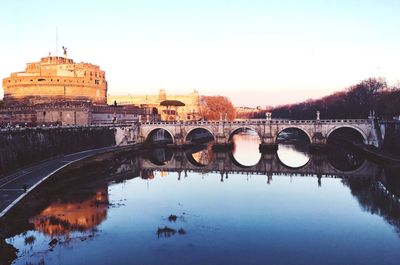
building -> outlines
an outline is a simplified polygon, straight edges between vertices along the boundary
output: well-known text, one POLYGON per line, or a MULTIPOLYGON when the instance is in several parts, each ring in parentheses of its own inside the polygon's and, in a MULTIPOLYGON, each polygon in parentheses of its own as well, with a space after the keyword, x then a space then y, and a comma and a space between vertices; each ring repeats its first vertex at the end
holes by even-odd
POLYGON ((164 101, 169 100, 179 101, 185 104, 184 105, 176 109, 177 113, 176 118, 178 120, 199 120, 201 117, 201 104, 200 97, 199 93, 195 90, 189 94, 183 95, 167 95, 165 88, 160 90, 158 95, 132 95, 116 96, 108 95, 107 100, 109 104, 126 105, 130 104, 140 106, 146 106, 157 111, 161 116, 164 120, 164 117, 169 117, 172 115, 165 115, 162 113, 170 111, 166 107, 159 104, 164 101))
POLYGON ((71 100, 87 100, 95 104, 107 104, 107 82, 105 78, 105 72, 100 69, 99 66, 88 63, 76 63, 71 59, 67 58, 66 48, 64 51, 64 57, 49 56, 42 58, 39 62, 27 63, 25 71, 11 73, 10 77, 3 79, 4 99, 4 104, 8 106, 17 104, 21 105, 33 105, 39 103, 52 103, 56 101, 71 100))
POLYGON ((240 107, 235 107, 236 113, 236 117, 239 119, 249 119, 262 116, 264 117, 266 117, 261 114, 266 112, 266 109, 262 109, 260 106, 254 107, 248 107, 242 106, 240 107))
POLYGON ((121 106, 116 106, 111 105, 107 106, 93 106, 91 110, 91 119, 90 123, 93 124, 124 123, 132 123, 140 121, 154 120, 158 119, 158 115, 152 115, 151 109, 144 108, 131 105, 121 106))
POLYGON ((67 101, 65 102, 43 103, 30 106, 16 106, 0 109, 0 127, 10 125, 26 125, 30 126, 43 125, 77 125, 125 123, 128 124, 134 123, 139 121, 154 120, 158 119, 158 115, 153 115, 149 109, 132 106, 120 106, 94 105, 90 102, 75 102, 67 101))
POLYGON ((49 56, 42 58, 39 62, 27 63, 25 71, 11 73, 10 77, 3 79, 4 99, 4 105, 0 110, 0 126, 20 124, 29 125, 79 125, 117 123, 129 123, 136 122, 142 119, 149 120, 158 117, 153 114, 151 109, 131 106, 107 106, 107 82, 105 78, 105 72, 101 70, 99 66, 88 63, 76 63, 67 57, 67 51, 64 47, 64 57, 49 56))

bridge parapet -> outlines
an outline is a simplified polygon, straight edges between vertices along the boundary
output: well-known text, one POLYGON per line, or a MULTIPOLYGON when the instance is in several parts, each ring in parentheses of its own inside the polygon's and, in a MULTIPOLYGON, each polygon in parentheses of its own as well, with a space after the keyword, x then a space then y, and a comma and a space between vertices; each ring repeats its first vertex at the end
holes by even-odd
POLYGON ((298 120, 276 119, 267 120, 265 119, 253 119, 249 120, 245 120, 223 121, 178 121, 168 122, 164 121, 154 122, 145 122, 141 124, 146 125, 163 125, 167 126, 176 125, 199 125, 197 126, 206 125, 211 125, 226 124, 231 125, 236 124, 249 125, 272 124, 316 124, 320 123, 331 124, 349 123, 354 124, 369 124, 371 120, 365 119, 336 119, 314 120, 298 120))
POLYGON ((290 128, 295 128, 303 131, 308 137, 312 145, 322 145, 326 144, 328 138, 331 133, 337 129, 344 127, 350 128, 360 133, 363 138, 365 144, 372 145, 377 145, 376 135, 373 121, 369 119, 337 119, 315 120, 298 120, 276 119, 254 119, 252 120, 218 121, 201 121, 149 122, 141 123, 139 131, 139 141, 142 142, 146 141, 151 131, 159 129, 164 129, 170 134, 173 140, 173 144, 178 146, 188 143, 187 137, 189 132, 198 128, 207 130, 212 134, 217 144, 229 144, 232 138, 232 135, 240 129, 249 129, 257 133, 261 141, 261 146, 277 146, 277 136, 284 130, 290 128))

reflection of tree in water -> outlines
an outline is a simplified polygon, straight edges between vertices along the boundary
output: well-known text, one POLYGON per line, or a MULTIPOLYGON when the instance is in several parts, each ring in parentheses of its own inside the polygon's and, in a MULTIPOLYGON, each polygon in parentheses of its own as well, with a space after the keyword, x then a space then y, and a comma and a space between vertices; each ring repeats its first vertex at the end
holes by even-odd
POLYGON ((212 146, 211 144, 209 145, 203 146, 204 149, 197 151, 188 154, 192 160, 193 159, 196 163, 196 164, 203 165, 207 165, 212 162, 213 158, 214 158, 214 154, 212 150, 212 146))
POLYGON ((210 154, 209 150, 205 150, 194 153, 193 152, 192 156, 199 164, 206 165, 212 160, 212 156, 210 156, 210 154))
POLYGON ((67 235, 74 231, 86 231, 94 228, 102 222, 106 217, 108 204, 108 194, 107 187, 96 190, 94 195, 80 202, 71 203, 59 202, 55 202, 50 205, 40 213, 29 220, 33 223, 36 230, 52 236, 56 236, 67 235))
POLYGON ((167 238, 173 236, 176 232, 176 230, 168 227, 166 226, 163 228, 158 228, 157 230, 157 234, 158 238, 163 237, 167 238))
POLYGON ((330 147, 329 149, 328 156, 328 160, 333 167, 339 170, 344 171, 352 171, 357 169, 361 167, 361 165, 365 162, 365 158, 363 156, 348 148, 337 146, 335 147, 330 147))
POLYGON ((159 166, 166 165, 167 162, 171 160, 173 155, 173 151, 167 148, 152 148, 147 154, 148 159, 154 164, 159 166))
MULTIPOLYGON (((108 153, 97 156, 89 161, 78 162, 63 170, 53 176, 30 193, 5 216, 0 221, 0 264, 7 264, 16 258, 16 249, 5 243, 5 238, 10 238, 31 230, 36 230, 51 236, 69 235, 72 231, 96 231, 96 227, 106 218, 108 207, 108 183, 123 181, 137 176, 135 158, 130 152, 119 152, 117 153, 108 153)), ((28 236, 25 240, 25 246, 35 242, 28 236)))
POLYGON ((141 178, 144 179, 154 179, 154 171, 152 170, 141 170, 141 178))
MULTIPOLYGON (((363 210, 380 216, 384 218, 386 222, 390 224, 395 227, 396 232, 400 235, 400 199, 396 196, 391 193, 387 192, 382 183, 374 177, 348 177, 350 178, 342 179, 343 183, 349 186, 353 196, 356 197, 363 210)), ((400 187, 393 187, 397 189, 400 187)))

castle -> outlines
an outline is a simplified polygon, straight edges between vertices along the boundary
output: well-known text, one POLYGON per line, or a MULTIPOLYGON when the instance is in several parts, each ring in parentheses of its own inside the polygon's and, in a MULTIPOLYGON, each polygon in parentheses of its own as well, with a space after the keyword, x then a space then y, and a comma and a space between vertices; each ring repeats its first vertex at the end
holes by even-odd
POLYGON ((50 56, 42 58, 39 62, 27 63, 25 71, 12 73, 8 78, 3 79, 4 99, 4 106, 0 111, 0 125, 11 125, 15 124, 36 125, 83 125, 103 123, 115 123, 134 122, 142 118, 149 119, 152 110, 133 106, 107 106, 107 82, 105 78, 105 73, 99 66, 88 63, 76 63, 67 57, 67 51, 64 47, 64 57, 50 56))
POLYGON ((63 47, 64 51, 63 57, 49 55, 38 62, 27 63, 25 71, 11 73, 10 77, 3 78, 4 100, 4 107, 0 109, 0 126, 17 124, 32 125, 79 125, 135 122, 139 120, 153 120, 158 119, 171 121, 178 120, 196 120, 200 119, 201 106, 200 97, 197 91, 184 95, 167 95, 165 89, 161 89, 158 95, 110 96, 106 94, 108 88, 105 73, 99 66, 89 63, 76 63, 67 57, 67 49, 63 47))
POLYGON ((67 58, 66 48, 64 48, 64 57, 51 56, 43 57, 39 62, 27 63, 25 71, 12 73, 8 78, 3 79, 4 101, 6 105, 31 105, 43 103, 51 103, 62 100, 86 100, 96 104, 106 104, 107 100, 107 82, 105 78, 105 72, 100 69, 99 66, 88 63, 76 63, 71 59, 67 58))

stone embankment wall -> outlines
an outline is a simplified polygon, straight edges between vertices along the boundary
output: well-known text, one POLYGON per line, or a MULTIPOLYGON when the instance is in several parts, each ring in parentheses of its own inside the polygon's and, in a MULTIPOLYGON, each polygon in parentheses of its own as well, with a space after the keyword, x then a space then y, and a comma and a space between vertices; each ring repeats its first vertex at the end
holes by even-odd
POLYGON ((116 145, 116 129, 104 127, 78 127, 74 128, 40 128, 24 129, 9 131, 0 131, 0 177, 6 173, 32 163, 40 161, 60 155, 68 154, 86 150, 116 145))

